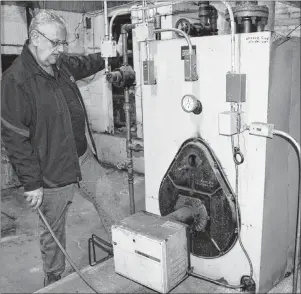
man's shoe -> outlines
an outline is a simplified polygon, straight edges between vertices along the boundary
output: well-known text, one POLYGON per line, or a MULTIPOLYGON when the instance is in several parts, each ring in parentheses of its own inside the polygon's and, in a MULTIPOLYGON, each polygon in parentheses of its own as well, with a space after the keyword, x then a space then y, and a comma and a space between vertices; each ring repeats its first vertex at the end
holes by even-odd
POLYGON ((44 283, 44 287, 45 287, 61 279, 61 275, 47 274, 46 276, 45 274, 44 283))

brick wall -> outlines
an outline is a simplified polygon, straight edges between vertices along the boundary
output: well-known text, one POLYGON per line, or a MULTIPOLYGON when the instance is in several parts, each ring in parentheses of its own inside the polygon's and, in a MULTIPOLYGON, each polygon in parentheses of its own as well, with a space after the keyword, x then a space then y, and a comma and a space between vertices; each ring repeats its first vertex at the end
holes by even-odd
MULTIPOLYGON (((275 31, 283 35, 286 35, 297 26, 300 24, 300 8, 295 7, 290 5, 284 4, 278 1, 276 1, 275 10, 275 31)), ((295 31, 290 34, 290 36, 293 36, 300 37, 300 25, 295 31)))

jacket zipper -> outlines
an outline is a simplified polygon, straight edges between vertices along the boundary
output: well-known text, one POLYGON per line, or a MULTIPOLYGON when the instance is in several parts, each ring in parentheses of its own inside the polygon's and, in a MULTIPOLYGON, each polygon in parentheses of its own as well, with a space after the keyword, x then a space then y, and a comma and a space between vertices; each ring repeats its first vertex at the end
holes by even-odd
MULTIPOLYGON (((67 115, 69 116, 69 120, 71 125, 71 131, 73 135, 74 141, 75 141, 74 135, 72 131, 71 117, 70 116, 69 111, 67 111, 67 115)), ((80 188, 79 179, 78 173, 76 173, 77 175, 77 180, 78 188, 80 188)), ((56 79, 54 79, 56 84, 57 84, 59 89, 60 89, 61 86, 60 85, 56 79)), ((62 98, 59 98, 61 99, 61 102, 63 105, 62 98)), ((68 105, 67 108, 68 110, 68 105)), ((76 168, 76 163, 75 166, 76 168)), ((80 167, 79 168, 80 170, 80 167)))
MULTIPOLYGON (((77 92, 77 88, 74 86, 72 85, 76 82, 72 82, 74 83, 71 83, 71 87, 72 87, 79 101, 84 112, 86 125, 87 125, 88 132, 91 140, 92 146, 93 144, 93 149, 94 149, 97 160, 98 160, 98 156, 97 151, 95 144, 94 139, 91 132, 89 125, 87 113, 85 106, 84 106, 82 101, 80 97, 77 92)), ((67 81, 69 82, 68 78, 67 81)))

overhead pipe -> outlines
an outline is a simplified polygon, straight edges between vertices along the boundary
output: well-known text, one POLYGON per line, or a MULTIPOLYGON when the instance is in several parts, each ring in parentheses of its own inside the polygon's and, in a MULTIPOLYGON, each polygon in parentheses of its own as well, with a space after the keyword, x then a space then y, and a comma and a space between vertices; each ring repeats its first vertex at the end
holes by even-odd
POLYGON ((154 4, 150 7, 149 5, 144 4, 143 3, 144 7, 122 9, 114 13, 110 21, 109 30, 109 38, 112 39, 112 30, 114 21, 118 15, 125 13, 129 13, 132 11, 144 11, 148 9, 150 9, 162 7, 180 3, 187 2, 184 0, 180 0, 178 1, 170 1, 169 3, 161 4, 154 4))
MULTIPOLYGON (((235 33, 236 33, 234 16, 232 8, 230 4, 226 1, 221 1, 226 7, 228 9, 229 13, 231 28, 231 72, 235 74, 235 66, 236 62, 235 55, 235 33)), ((143 11, 152 8, 157 8, 166 6, 185 2, 185 0, 180 0, 182 1, 171 1, 170 3, 166 4, 161 4, 153 5, 150 7, 143 2, 143 7, 135 8, 131 8, 123 10, 118 11, 114 14, 113 15, 110 22, 109 33, 109 37, 111 40, 112 36, 112 29, 114 21, 117 16, 122 13, 127 13, 133 11, 143 11)), ((187 41, 189 48, 190 54, 192 54, 192 46, 189 38, 187 34, 181 30, 173 29, 165 29, 169 31, 174 31, 184 36, 187 41)), ((158 33, 158 30, 154 30, 157 31, 158 33)))

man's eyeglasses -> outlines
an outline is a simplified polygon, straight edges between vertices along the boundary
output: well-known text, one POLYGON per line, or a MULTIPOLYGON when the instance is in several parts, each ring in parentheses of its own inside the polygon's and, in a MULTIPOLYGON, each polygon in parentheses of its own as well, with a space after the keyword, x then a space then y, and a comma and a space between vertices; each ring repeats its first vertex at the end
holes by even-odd
POLYGON ((37 32, 48 40, 49 40, 53 47, 57 47, 61 45, 65 47, 69 45, 68 42, 64 41, 54 41, 45 36, 44 34, 37 30, 36 30, 37 32))

